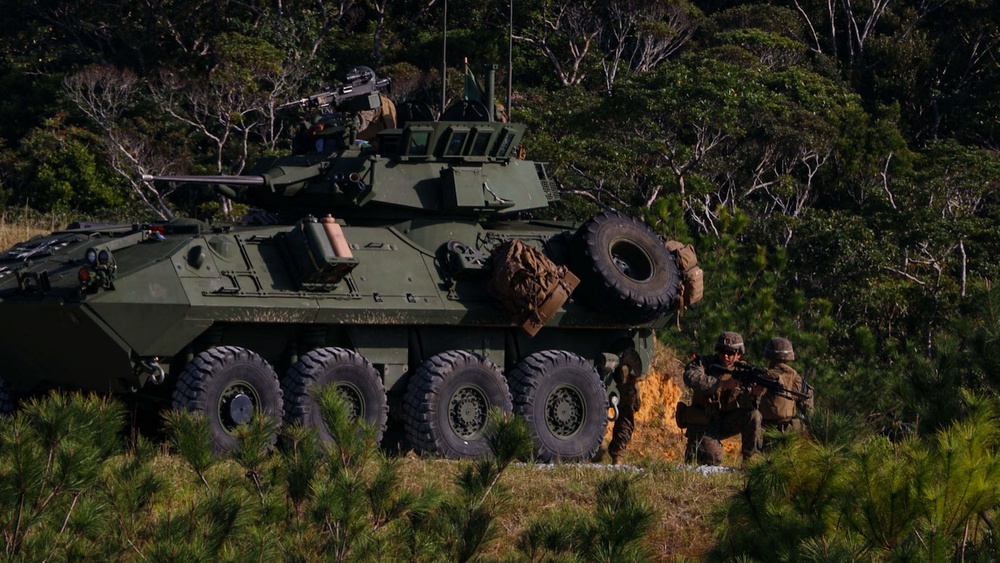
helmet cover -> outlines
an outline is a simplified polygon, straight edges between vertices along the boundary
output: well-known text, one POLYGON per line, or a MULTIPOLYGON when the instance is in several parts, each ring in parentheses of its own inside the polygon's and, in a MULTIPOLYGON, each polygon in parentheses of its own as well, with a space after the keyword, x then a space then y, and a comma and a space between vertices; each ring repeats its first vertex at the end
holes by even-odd
POLYGON ((788 339, 780 337, 774 337, 767 342, 764 354, 766 359, 781 361, 790 361, 795 359, 792 343, 788 339))
POLYGON ((734 353, 745 354, 745 349, 743 339, 739 333, 730 331, 727 331, 720 334, 716 342, 715 348, 716 352, 723 353, 734 353))

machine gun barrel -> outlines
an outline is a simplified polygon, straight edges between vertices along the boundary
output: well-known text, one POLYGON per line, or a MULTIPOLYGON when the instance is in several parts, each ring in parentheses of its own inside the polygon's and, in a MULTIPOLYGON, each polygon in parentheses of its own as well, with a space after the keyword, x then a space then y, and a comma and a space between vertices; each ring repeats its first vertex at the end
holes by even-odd
POLYGON ((142 181, 154 182, 159 181, 166 181, 182 183, 196 183, 226 185, 255 186, 261 186, 266 185, 266 181, 264 177, 260 176, 232 176, 210 175, 153 175, 143 174, 141 177, 142 181))
POLYGON ((298 107, 316 108, 337 107, 350 100, 358 99, 362 102, 359 107, 350 109, 363 110, 377 109, 381 104, 377 99, 370 99, 371 95, 388 89, 391 83, 389 78, 378 79, 370 68, 364 67, 357 67, 349 72, 346 77, 347 83, 330 90, 279 105, 275 109, 282 110, 298 107), (360 100, 359 99, 368 97, 368 100, 360 100))

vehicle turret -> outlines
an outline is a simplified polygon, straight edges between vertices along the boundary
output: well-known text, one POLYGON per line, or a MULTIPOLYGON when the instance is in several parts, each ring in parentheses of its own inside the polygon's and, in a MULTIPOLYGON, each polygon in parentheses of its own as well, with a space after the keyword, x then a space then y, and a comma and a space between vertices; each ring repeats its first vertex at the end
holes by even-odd
POLYGON ((356 111, 374 111, 383 107, 376 90, 389 82, 376 79, 370 69, 348 75, 368 77, 360 84, 350 84, 284 105, 290 107, 331 107, 338 111, 322 115, 296 137, 294 154, 260 160, 242 176, 193 176, 143 175, 143 181, 214 184, 221 193, 257 208, 293 219, 308 213, 320 215, 328 213, 346 217, 395 218, 420 215, 478 217, 542 209, 557 198, 544 164, 518 158, 525 125, 495 121, 482 103, 464 100, 448 108, 439 120, 432 120, 427 109, 408 109, 404 118, 373 135, 369 141, 360 139, 359 121, 348 114, 346 107, 356 111))

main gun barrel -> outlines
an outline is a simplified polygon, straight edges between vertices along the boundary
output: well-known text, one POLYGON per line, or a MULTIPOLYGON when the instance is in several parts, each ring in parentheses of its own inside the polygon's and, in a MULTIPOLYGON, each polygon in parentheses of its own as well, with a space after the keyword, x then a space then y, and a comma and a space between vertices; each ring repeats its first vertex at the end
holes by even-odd
POLYGON ((143 174, 141 177, 142 181, 154 182, 159 181, 165 181, 181 183, 196 183, 226 185, 255 186, 261 186, 266 185, 266 179, 262 176, 233 176, 211 175, 153 175, 143 174))

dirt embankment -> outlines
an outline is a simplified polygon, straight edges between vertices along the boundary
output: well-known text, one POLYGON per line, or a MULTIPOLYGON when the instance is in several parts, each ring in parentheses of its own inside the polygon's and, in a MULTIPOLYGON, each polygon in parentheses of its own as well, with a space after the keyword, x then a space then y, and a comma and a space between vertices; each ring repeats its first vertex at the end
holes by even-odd
MULTIPOLYGON (((673 462, 683 462, 685 442, 684 431, 678 428, 674 420, 677 402, 682 399, 689 401, 690 391, 684 386, 682 377, 684 366, 691 359, 680 355, 674 350, 658 344, 651 369, 646 379, 640 382, 641 407, 636 416, 636 427, 632 441, 623 459, 623 463, 634 463, 643 459, 673 462)), ((740 447, 739 438, 735 437, 723 441, 727 465, 732 465, 737 458, 740 447)), ((613 423, 609 423, 605 446, 610 440, 613 423)))

